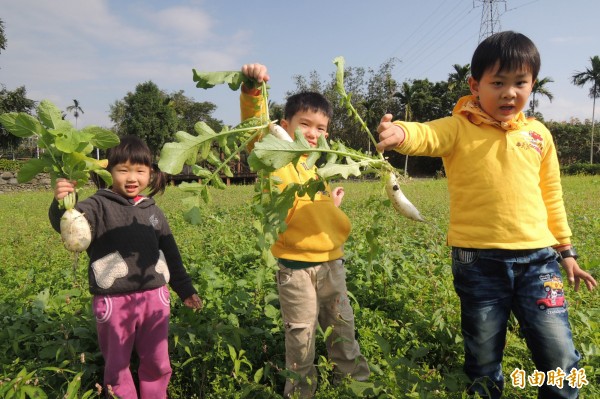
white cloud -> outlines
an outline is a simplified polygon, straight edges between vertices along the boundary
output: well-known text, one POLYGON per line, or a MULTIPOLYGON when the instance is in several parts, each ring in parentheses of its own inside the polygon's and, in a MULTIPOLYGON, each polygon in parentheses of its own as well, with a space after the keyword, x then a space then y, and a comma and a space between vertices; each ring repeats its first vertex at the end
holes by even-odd
POLYGON ((175 35, 177 39, 190 40, 190 38, 197 42, 206 42, 213 37, 212 31, 213 25, 211 17, 201 10, 187 7, 174 7, 162 10, 150 17, 158 27, 164 32, 168 32, 175 35))
POLYGON ((162 9, 155 9, 156 5, 145 2, 122 2, 102 0, 60 0, 39 2, 31 0, 10 1, 0 0, 2 4, 2 16, 8 41, 6 50, 2 52, 0 60, 1 82, 11 89, 24 85, 30 98, 37 100, 48 98, 64 109, 75 97, 80 101, 85 112, 81 120, 84 124, 110 125, 107 114, 109 105, 135 89, 136 84, 151 80, 164 90, 173 91, 193 87, 192 68, 211 70, 239 68, 241 58, 248 52, 250 33, 219 27, 217 20, 205 11, 201 2, 187 2, 186 6, 172 6, 167 2, 158 4, 162 9), (218 28, 227 33, 218 34, 218 28))

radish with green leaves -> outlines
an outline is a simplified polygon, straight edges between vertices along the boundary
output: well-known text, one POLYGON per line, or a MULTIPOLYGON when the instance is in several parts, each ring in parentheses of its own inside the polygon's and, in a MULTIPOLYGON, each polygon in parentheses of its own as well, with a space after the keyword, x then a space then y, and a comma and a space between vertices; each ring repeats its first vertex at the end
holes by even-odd
POLYGON ((385 185, 386 192, 394 208, 407 218, 417 221, 424 221, 424 220, 417 208, 411 203, 401 190, 395 172, 390 172, 386 178, 386 187, 385 185))
MULTIPOLYGON (((21 138, 31 138, 37 140, 37 144, 41 151, 40 157, 32 159, 23 165, 17 174, 17 180, 21 183, 29 181, 38 174, 44 172, 50 174, 52 185, 55 189, 58 179, 66 179, 73 182, 77 188, 83 187, 90 180, 90 172, 94 172, 109 185, 112 181, 110 173, 105 170, 108 160, 101 160, 90 157, 94 147, 103 150, 113 147, 119 143, 119 137, 109 130, 94 126, 89 126, 79 130, 75 129, 69 121, 63 120, 61 111, 54 104, 47 100, 42 100, 37 109, 37 119, 26 113, 7 113, 0 115, 0 122, 9 133, 21 138)), ((66 210, 60 224, 61 234, 66 249, 75 253, 75 267, 77 263, 78 254, 84 251, 88 246, 91 240, 90 226, 84 216, 75 209, 77 198, 77 191, 69 193, 61 202, 60 206, 66 210)))
POLYGON ((84 215, 75 208, 76 198, 76 194, 73 192, 67 195, 63 200, 63 205, 66 210, 61 218, 60 227, 61 238, 66 249, 77 254, 86 250, 89 246, 91 242, 91 231, 90 226, 84 215))
POLYGON ((294 141, 284 128, 277 124, 273 122, 271 122, 268 127, 271 134, 280 139, 285 141, 292 142, 294 141))

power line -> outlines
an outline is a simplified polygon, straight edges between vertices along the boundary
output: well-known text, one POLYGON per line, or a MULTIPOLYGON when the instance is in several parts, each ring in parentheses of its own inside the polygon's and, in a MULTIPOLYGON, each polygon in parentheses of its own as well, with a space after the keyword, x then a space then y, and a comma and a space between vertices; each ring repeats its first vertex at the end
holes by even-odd
MULTIPOLYGON (((433 20, 434 15, 440 8, 426 17, 425 22, 432 28, 413 31, 412 37, 415 32, 420 33, 419 39, 411 44, 413 45, 400 55, 400 51, 396 50, 394 55, 403 60, 399 67, 396 73, 401 74, 419 64, 423 64, 425 58, 438 54, 437 50, 444 46, 447 42, 455 37, 458 33, 466 28, 472 21, 465 17, 465 13, 468 17, 472 10, 472 6, 468 4, 466 9, 461 9, 452 4, 451 9, 443 9, 438 21, 433 20)), ((428 61, 427 63, 428 67, 432 63, 428 61)))

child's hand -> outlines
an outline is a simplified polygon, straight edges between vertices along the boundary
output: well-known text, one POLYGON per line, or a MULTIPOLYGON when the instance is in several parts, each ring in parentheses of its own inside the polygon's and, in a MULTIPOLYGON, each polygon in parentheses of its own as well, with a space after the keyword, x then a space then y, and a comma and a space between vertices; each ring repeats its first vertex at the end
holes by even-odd
POLYGON ((242 66, 241 70, 243 74, 250 78, 255 79, 258 83, 267 82, 270 78, 267 72, 267 67, 261 64, 255 63, 253 64, 246 64, 242 66))
POLYGON ((392 123, 392 114, 385 114, 382 118, 376 132, 380 133, 379 134, 379 142, 376 146, 377 152, 382 152, 385 150, 390 150, 395 148, 403 142, 405 137, 405 133, 403 129, 399 126, 392 123))
POLYGON ((338 207, 340 206, 343 198, 345 194, 343 187, 337 187, 332 190, 332 196, 335 206, 338 207))
POLYGON ((578 292, 581 281, 582 279, 590 292, 597 286, 597 282, 591 275, 580 268, 576 260, 571 257, 567 257, 569 258, 564 258, 561 262, 561 264, 567 273, 568 281, 569 285, 574 285, 574 290, 578 292))
POLYGON ((59 201, 66 197, 70 193, 75 191, 75 182, 66 180, 65 178, 60 178, 56 180, 54 192, 54 198, 59 201))
POLYGON ((199 296, 196 294, 194 294, 184 300, 184 304, 189 308, 198 310, 202 309, 203 305, 203 303, 199 296))

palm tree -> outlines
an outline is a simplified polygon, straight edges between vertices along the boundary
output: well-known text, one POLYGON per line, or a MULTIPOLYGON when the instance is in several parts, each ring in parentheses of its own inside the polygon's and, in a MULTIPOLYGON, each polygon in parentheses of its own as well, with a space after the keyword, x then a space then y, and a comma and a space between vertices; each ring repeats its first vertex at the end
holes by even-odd
MULTIPOLYGON (((400 91, 394 94, 394 97, 397 97, 404 106, 405 113, 404 118, 405 121, 411 121, 413 115, 412 108, 414 91, 412 86, 407 82, 403 82, 402 86, 400 91)), ((404 175, 407 176, 408 156, 406 154, 405 159, 404 175)))
POLYGON ((74 99, 73 100, 73 105, 68 106, 66 109, 68 112, 72 112, 75 118, 76 122, 76 129, 77 127, 77 120, 79 116, 79 115, 84 113, 83 109, 81 108, 78 100, 74 99))
POLYGON ((553 99, 553 95, 545 86, 549 83, 554 82, 552 78, 546 77, 542 79, 537 79, 534 83, 531 93, 532 96, 530 102, 530 109, 529 116, 535 116, 535 109, 538 104, 538 100, 536 99, 536 95, 544 96, 548 98, 551 103, 553 99))
POLYGON ((590 164, 593 164, 594 135, 595 115, 595 102, 596 98, 600 97, 600 56, 595 56, 590 58, 591 64, 591 68, 587 68, 585 72, 576 72, 572 77, 572 82, 574 85, 582 87, 589 82, 593 85, 590 90, 589 95, 593 100, 592 122, 590 156, 590 164))
POLYGON ((468 83, 468 79, 470 75, 470 64, 466 64, 461 66, 460 64, 454 64, 453 67, 455 72, 450 73, 448 76, 448 89, 451 91, 456 91, 460 96, 467 95, 471 92, 470 91, 468 83))

